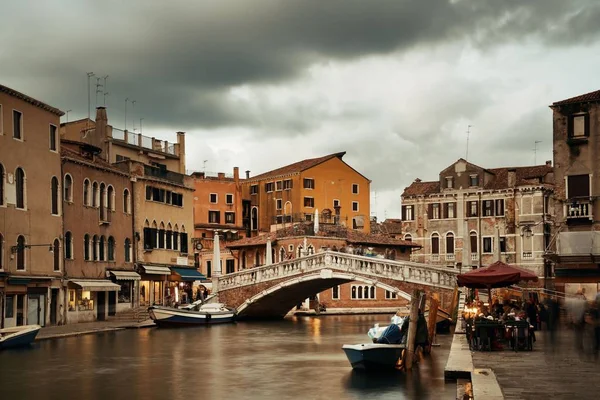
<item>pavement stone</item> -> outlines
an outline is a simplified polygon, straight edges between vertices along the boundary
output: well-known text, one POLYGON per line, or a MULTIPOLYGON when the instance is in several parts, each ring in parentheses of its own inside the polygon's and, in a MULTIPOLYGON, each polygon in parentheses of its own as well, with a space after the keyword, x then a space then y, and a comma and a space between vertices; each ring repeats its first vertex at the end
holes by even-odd
MULTIPOLYGON (((537 340, 534 344, 534 350, 530 352, 526 351, 515 352, 509 349, 491 352, 471 352, 475 369, 486 368, 492 369, 506 399, 599 399, 598 390, 600 386, 600 363, 588 354, 575 351, 575 340, 573 331, 567 330, 558 331, 558 340, 556 346, 551 346, 547 332, 536 332, 537 340)), ((474 383, 474 389, 478 386, 474 383)))
POLYGON ((474 367, 471 354, 466 336, 461 334, 454 334, 449 356, 444 371, 445 379, 458 379, 456 378, 468 379, 471 377, 471 373, 474 367))

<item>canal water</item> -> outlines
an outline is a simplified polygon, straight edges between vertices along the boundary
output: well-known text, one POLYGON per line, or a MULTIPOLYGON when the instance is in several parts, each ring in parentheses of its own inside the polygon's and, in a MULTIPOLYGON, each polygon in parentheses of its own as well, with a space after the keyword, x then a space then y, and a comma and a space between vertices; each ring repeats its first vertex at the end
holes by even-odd
POLYGON ((106 399, 110 400, 129 399, 336 399, 455 399, 456 385, 444 383, 443 370, 449 352, 451 336, 440 335, 431 357, 425 357, 413 373, 367 374, 353 371, 341 349, 341 345, 368 342, 367 331, 377 322, 387 325, 390 315, 357 315, 348 316, 295 317, 279 321, 251 322, 182 329, 135 329, 38 342, 30 348, 0 352, 0 399, 14 400, 27 399, 106 399))

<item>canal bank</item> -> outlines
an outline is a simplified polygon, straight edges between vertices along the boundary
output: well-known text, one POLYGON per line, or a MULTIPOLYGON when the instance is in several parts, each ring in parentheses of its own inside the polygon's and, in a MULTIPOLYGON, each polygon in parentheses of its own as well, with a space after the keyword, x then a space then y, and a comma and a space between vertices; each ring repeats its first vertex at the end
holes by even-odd
POLYGON ((84 335, 123 330, 128 329, 136 329, 156 326, 153 321, 148 320, 143 322, 129 321, 102 321, 82 323, 72 324, 57 326, 51 326, 42 328, 36 337, 36 341, 40 341, 84 335))

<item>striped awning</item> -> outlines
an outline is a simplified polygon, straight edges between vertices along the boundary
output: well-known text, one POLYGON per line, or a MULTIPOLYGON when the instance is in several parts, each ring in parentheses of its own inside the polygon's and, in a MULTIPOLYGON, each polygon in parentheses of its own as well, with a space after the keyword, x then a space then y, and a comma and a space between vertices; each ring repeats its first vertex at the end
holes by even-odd
POLYGON ((144 270, 146 274, 163 275, 169 275, 171 274, 171 270, 167 267, 157 266, 151 266, 143 265, 144 270))
POLYGON ((130 280, 134 281, 141 280, 141 276, 137 273, 133 271, 123 271, 109 270, 108 272, 117 280, 130 280))
POLYGON ((117 284, 111 282, 107 280, 70 280, 70 282, 80 287, 81 289, 89 291, 115 291, 120 290, 121 286, 117 284))

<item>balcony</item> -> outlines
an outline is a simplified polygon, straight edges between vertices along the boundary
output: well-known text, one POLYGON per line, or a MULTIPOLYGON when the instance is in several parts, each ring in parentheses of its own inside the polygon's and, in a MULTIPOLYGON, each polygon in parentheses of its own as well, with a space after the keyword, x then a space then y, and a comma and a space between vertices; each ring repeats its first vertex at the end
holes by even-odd
POLYGON ((533 259, 533 252, 529 251, 523 251, 522 255, 522 259, 526 260, 530 260, 533 259))
POLYGON ((471 253, 471 261, 479 261, 478 253, 471 253))
POLYGON ((445 256, 445 260, 448 261, 455 261, 455 254, 446 254, 445 256))
POLYGON ((592 219, 592 204, 588 201, 574 201, 570 204, 567 204, 566 213, 567 220, 586 219, 592 219))
POLYGON ((437 262, 440 261, 440 255, 438 254, 432 254, 431 257, 431 261, 437 262))
POLYGON ((144 174, 147 176, 153 177, 165 180, 171 182, 179 184, 183 184, 185 175, 178 173, 159 168, 147 165, 144 165, 144 174))

